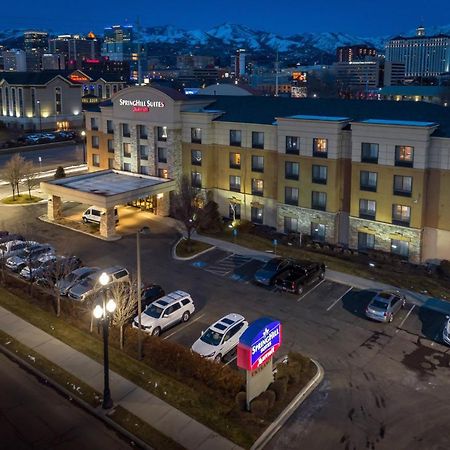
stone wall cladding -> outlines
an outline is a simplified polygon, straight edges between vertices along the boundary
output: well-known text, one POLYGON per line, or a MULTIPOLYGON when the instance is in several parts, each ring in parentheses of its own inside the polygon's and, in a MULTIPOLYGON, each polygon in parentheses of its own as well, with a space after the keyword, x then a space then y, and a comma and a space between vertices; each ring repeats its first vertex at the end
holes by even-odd
POLYGON ((131 158, 131 171, 137 173, 139 173, 139 158, 138 145, 139 145, 137 133, 137 126, 130 126, 130 140, 131 146, 130 144, 131 150, 130 148, 131 158))
POLYGON ((122 170, 123 156, 122 148, 121 129, 120 123, 114 121, 114 154, 115 168, 119 170, 122 170))
POLYGON ((350 217, 349 230, 349 248, 358 249, 358 231, 364 232, 364 228, 366 228, 375 235, 375 249, 389 253, 391 252, 391 236, 397 234, 404 239, 409 241, 409 261, 417 263, 421 262, 422 230, 413 228, 404 227, 386 223, 372 221, 354 217, 350 217))
POLYGON ((284 217, 293 217, 298 219, 298 231, 309 236, 311 233, 311 222, 323 224, 326 226, 326 242, 332 243, 336 243, 336 220, 337 214, 328 212, 299 207, 283 204, 277 204, 277 230, 284 233, 284 217))
POLYGON ((167 155, 168 175, 170 179, 179 180, 182 174, 182 134, 181 129, 174 129, 168 130, 167 147, 167 155))
POLYGON ((147 126, 147 141, 142 144, 148 145, 148 149, 149 155, 146 164, 149 168, 149 174, 153 176, 157 176, 156 164, 157 156, 157 147, 155 137, 155 132, 154 127, 147 126))

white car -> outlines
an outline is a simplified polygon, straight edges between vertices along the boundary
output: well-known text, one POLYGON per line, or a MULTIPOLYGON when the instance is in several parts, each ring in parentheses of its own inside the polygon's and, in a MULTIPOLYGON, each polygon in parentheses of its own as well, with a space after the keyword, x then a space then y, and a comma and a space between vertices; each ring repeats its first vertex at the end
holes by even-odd
MULTIPOLYGON (((174 325, 180 322, 187 322, 195 310, 193 300, 189 294, 181 290, 177 290, 162 297, 152 303, 145 309, 141 315, 141 329, 146 332, 156 336, 160 335, 161 331, 174 325)), ((136 316, 133 321, 133 327, 138 328, 139 324, 138 320, 140 316, 136 316)))
POLYGON ((445 344, 450 345, 450 316, 446 316, 446 321, 443 328, 442 334, 442 338, 445 344))
POLYGON ((192 346, 191 350, 206 358, 211 359, 217 362, 221 361, 223 357, 238 345, 240 337, 248 327, 248 323, 242 315, 234 313, 230 313, 219 320, 209 327, 192 346))

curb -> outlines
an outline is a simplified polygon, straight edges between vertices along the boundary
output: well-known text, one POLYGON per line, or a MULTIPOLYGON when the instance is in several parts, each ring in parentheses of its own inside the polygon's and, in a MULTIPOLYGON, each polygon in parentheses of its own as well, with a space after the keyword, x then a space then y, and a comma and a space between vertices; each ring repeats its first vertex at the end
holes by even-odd
POLYGON ((39 144, 19 146, 15 147, 11 147, 0 149, 0 155, 16 153, 29 152, 36 150, 41 150, 54 147, 62 146, 77 145, 82 145, 73 140, 68 141, 61 141, 51 142, 39 144))
POLYGON ((75 403, 80 407, 100 420, 133 443, 145 450, 155 450, 155 449, 119 425, 111 419, 101 410, 94 408, 86 402, 73 394, 73 393, 54 381, 37 369, 7 349, 2 345, 0 345, 0 351, 11 360, 15 361, 18 365, 32 373, 37 377, 43 380, 52 387, 69 400, 75 403))
POLYGON ((107 238, 101 237, 103 236, 96 235, 80 230, 75 229, 70 227, 70 226, 65 225, 49 220, 47 216, 43 215, 38 217, 40 221, 54 225, 79 233, 98 239, 107 242, 111 242, 120 240, 122 237, 121 235, 117 235, 116 237, 107 238))
POLYGON ((176 255, 176 248, 179 243, 186 238, 183 236, 176 241, 172 248, 172 258, 176 260, 185 261, 191 260, 193 259, 216 248, 215 246, 212 246, 192 256, 186 257, 180 257, 176 255))
POLYGON ((309 396, 321 382, 324 376, 324 369, 318 362, 313 359, 310 360, 317 366, 317 373, 310 381, 272 423, 268 427, 254 443, 250 448, 250 450, 258 450, 264 448, 265 446, 281 428, 292 415, 295 411, 309 396))

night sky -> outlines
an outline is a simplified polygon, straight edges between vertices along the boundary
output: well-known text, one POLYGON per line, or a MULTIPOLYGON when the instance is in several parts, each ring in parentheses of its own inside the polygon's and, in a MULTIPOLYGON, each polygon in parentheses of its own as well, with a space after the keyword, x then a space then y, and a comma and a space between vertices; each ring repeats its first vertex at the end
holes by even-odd
POLYGON ((450 9, 446 0, 409 1, 375 0, 314 0, 310 1, 286 0, 230 0, 226 1, 208 0, 179 0, 148 2, 131 2, 117 0, 90 2, 66 2, 54 0, 37 1, 33 0, 4 0, 9 4, 1 10, 0 29, 38 27, 56 32, 85 32, 91 30, 99 32, 106 26, 114 24, 134 24, 138 16, 143 26, 170 25, 187 29, 198 29, 207 30, 212 27, 226 22, 245 25, 251 28, 274 32, 284 35, 307 32, 340 31, 362 36, 380 36, 396 34, 414 29, 420 23, 429 26, 450 24, 450 9))

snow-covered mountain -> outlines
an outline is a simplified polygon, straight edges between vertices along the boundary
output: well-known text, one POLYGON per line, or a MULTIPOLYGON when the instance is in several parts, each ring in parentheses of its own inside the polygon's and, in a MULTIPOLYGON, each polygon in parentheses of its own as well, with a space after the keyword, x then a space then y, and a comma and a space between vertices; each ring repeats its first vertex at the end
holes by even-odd
MULTIPOLYGON (((372 45, 379 50, 383 50, 387 40, 394 36, 363 37, 341 32, 299 33, 289 36, 284 36, 270 32, 252 29, 242 25, 225 23, 206 30, 188 30, 172 26, 136 27, 135 32, 138 41, 147 43, 152 55, 173 55, 194 52, 198 54, 202 54, 226 57, 239 48, 244 48, 257 57, 263 58, 274 54, 277 50, 284 59, 298 60, 301 64, 306 64, 319 61, 324 63, 333 61, 336 48, 343 45, 360 44, 372 45)), ((0 42, 10 47, 12 43, 19 42, 24 30, 0 30, 0 42)), ((442 34, 450 34, 450 25, 427 28, 427 35, 442 34)), ((405 31, 394 35, 411 36, 415 34, 415 30, 405 31)))

